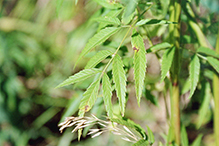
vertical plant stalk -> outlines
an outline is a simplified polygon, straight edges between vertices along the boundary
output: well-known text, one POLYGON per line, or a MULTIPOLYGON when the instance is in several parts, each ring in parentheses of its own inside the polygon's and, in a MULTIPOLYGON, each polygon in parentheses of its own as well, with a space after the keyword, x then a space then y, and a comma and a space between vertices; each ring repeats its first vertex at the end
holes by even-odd
POLYGON ((180 25, 181 5, 181 0, 171 0, 170 3, 169 11, 170 13, 170 21, 179 23, 175 25, 171 24, 170 24, 169 28, 170 34, 170 43, 174 44, 175 48, 176 48, 175 51, 174 58, 171 70, 171 71, 172 91, 170 97, 171 95, 171 124, 170 126, 174 134, 174 138, 172 140, 178 145, 180 145, 180 116, 179 97, 179 91, 178 78, 180 63, 179 59, 181 58, 180 55, 179 51, 180 47, 180 25))
MULTIPOLYGON (((219 146, 219 89, 218 91, 219 83, 219 78, 215 73, 213 80, 213 87, 214 101, 215 105, 214 114, 214 131, 216 146, 219 146)), ((218 32, 216 45, 215 49, 218 54, 219 54, 219 26, 218 28, 218 32)))

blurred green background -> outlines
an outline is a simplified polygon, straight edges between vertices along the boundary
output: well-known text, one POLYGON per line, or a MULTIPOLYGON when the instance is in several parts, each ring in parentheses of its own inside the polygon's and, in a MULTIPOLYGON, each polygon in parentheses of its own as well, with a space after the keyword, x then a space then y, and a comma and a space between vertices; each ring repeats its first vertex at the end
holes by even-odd
MULTIPOLYGON (((48 145, 52 146, 83 145, 89 146, 90 145, 132 145, 125 142, 118 137, 108 133, 102 135, 98 138, 92 139, 88 137, 82 139, 80 143, 77 142, 77 134, 71 134, 71 128, 67 129, 63 134, 59 134, 58 124, 63 116, 69 116, 76 113, 81 96, 83 92, 92 80, 78 84, 72 91, 72 86, 59 89, 53 89, 69 76, 82 69, 86 64, 86 58, 78 64, 75 70, 72 70, 80 52, 83 48, 90 37, 95 33, 98 28, 98 24, 87 20, 94 14, 99 12, 100 7, 95 2, 87 0, 79 0, 76 6, 74 0, 64 0, 57 14, 56 0, 0 0, 0 91, 0 146, 14 146, 37 145, 41 146, 48 145)), ((162 140, 162 134, 164 135, 167 128, 167 122, 165 114, 165 106, 163 98, 159 96, 159 91, 154 93, 160 98, 155 102, 159 102, 159 107, 153 105, 145 99, 143 100, 140 109, 137 105, 135 99, 130 99, 127 106, 127 115, 135 120, 145 128, 147 123, 155 134, 156 139, 162 140)), ((216 19, 214 13, 218 11, 217 2, 218 1, 214 0, 215 6, 205 1, 202 2, 207 8, 203 15, 210 19, 216 19)), ((218 23, 208 25, 213 28, 214 32, 206 36, 213 47, 215 44, 218 23)), ((193 115, 189 112, 192 107, 186 110, 190 114, 184 114, 182 118, 191 122, 197 115, 193 115)), ((92 112, 97 113, 103 109, 102 101, 98 101, 92 112)), ((211 112, 207 121, 211 123, 206 128, 206 133, 212 133, 211 112)), ((194 139, 200 131, 194 131, 195 135, 190 133, 190 140, 194 139)), ((207 136, 207 143, 212 140, 211 134, 209 139, 207 136)), ((156 84, 158 90, 162 85, 156 84)))

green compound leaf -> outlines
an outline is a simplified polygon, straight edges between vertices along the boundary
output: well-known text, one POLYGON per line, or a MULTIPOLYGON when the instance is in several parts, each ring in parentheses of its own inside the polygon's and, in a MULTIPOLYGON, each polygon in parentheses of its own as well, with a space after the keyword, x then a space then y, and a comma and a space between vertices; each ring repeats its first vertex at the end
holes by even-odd
POLYGON ((125 70, 124 72, 122 61, 119 55, 116 54, 113 60, 113 65, 112 63, 113 69, 112 67, 113 80, 115 84, 115 87, 118 99, 119 99, 120 110, 123 116, 124 116, 125 108, 126 98, 125 100, 126 92, 126 79, 127 81, 125 74, 125 70))
POLYGON ((199 109, 199 113, 198 111, 199 117, 199 119, 197 124, 197 128, 200 128, 207 115, 208 110, 209 112, 209 107, 211 96, 211 92, 210 85, 207 81, 205 84, 206 85, 201 88, 205 88, 201 90, 204 90, 204 94, 202 95, 204 95, 204 99, 202 103, 200 108, 199 109))
POLYGON ((210 56, 215 57, 219 59, 219 54, 218 54, 213 50, 209 48, 201 46, 201 47, 198 48, 197 51, 199 53, 205 54, 210 56))
POLYGON ((170 69, 173 59, 175 51, 175 47, 173 47, 171 48, 166 50, 163 55, 161 69, 161 82, 164 80, 167 74, 170 69))
POLYGON ((93 0, 95 1, 100 5, 106 8, 111 9, 116 9, 124 7, 119 3, 114 2, 116 1, 106 0, 93 0))
POLYGON ((134 129, 141 135, 142 139, 146 139, 147 136, 145 130, 138 124, 137 124, 133 121, 129 119, 112 118, 111 121, 114 122, 119 123, 117 124, 123 125, 129 128, 133 128, 134 129))
POLYGON ((140 20, 140 21, 136 23, 136 26, 148 25, 163 24, 177 24, 177 22, 173 22, 165 20, 151 19, 144 19, 140 20))
POLYGON ((120 20, 118 18, 110 16, 101 16, 103 17, 99 17, 92 19, 95 21, 99 22, 100 23, 104 23, 108 25, 112 24, 113 25, 120 25, 120 20))
POLYGON ((219 73, 219 60, 216 59, 212 57, 207 57, 207 59, 210 65, 219 73))
POLYGON ((106 73, 104 73, 102 81, 103 91, 103 95, 104 103, 106 108, 107 114, 110 118, 113 118, 113 112, 111 100, 112 94, 112 90, 110 82, 108 76, 107 77, 106 73))
POLYGON ((182 146, 189 146, 189 143, 187 134, 186 129, 184 125, 182 125, 181 130, 181 140, 182 146))
POLYGON ((172 45, 166 42, 162 42, 162 43, 157 44, 153 46, 148 49, 147 48, 147 53, 152 52, 154 53, 161 50, 168 48, 170 48, 172 45))
POLYGON ((97 98, 99 88, 100 82, 99 78, 98 80, 94 81, 88 88, 85 92, 84 91, 83 97, 80 104, 79 109, 79 113, 80 117, 83 117, 86 111, 87 113, 93 106, 97 98))
POLYGON ((110 52, 112 51, 106 50, 102 50, 104 51, 101 51, 97 53, 90 59, 85 67, 85 69, 93 68, 94 67, 108 56, 114 53, 110 52))
POLYGON ((91 69, 85 69, 77 73, 72 76, 71 76, 56 87, 57 88, 65 86, 76 83, 77 82, 83 81, 84 80, 96 74, 101 72, 101 70, 93 68, 91 69))
POLYGON ((131 146, 151 146, 149 142, 146 140, 142 139, 138 141, 131 146))
POLYGON ((83 56, 85 56, 90 50, 98 45, 99 45, 105 41, 112 35, 117 32, 120 28, 114 27, 108 27, 106 28, 101 30, 90 39, 89 40, 85 47, 80 54, 78 59, 76 63, 75 62, 75 67, 77 64, 83 56))
POLYGON ((189 72, 190 76, 189 75, 190 83, 190 93, 189 98, 191 98, 194 93, 195 90, 199 79, 200 69, 200 64, 198 56, 196 54, 192 56, 192 60, 191 60, 189 68, 190 68, 189 72))
POLYGON ((146 51, 144 45, 143 39, 134 29, 131 42, 133 47, 135 51, 134 58, 134 71, 135 87, 136 95, 138 103, 139 107, 140 106, 140 102, 143 88, 144 84, 145 75, 146 69, 146 51))

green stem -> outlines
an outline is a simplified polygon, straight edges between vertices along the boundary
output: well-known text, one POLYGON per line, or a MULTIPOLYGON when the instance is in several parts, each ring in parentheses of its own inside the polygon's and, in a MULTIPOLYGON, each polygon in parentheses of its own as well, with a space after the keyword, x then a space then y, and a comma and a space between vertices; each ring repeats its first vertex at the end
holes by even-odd
POLYGON ((172 130, 174 136, 171 142, 173 142, 177 144, 178 145, 180 145, 180 117, 179 98, 179 92, 178 77, 180 64, 180 60, 179 60, 181 57, 179 52, 180 46, 180 25, 181 5, 181 1, 179 0, 171 0, 170 3, 169 12, 170 10, 170 21, 174 22, 178 22, 178 24, 176 25, 170 24, 169 28, 170 34, 170 43, 174 44, 175 48, 175 53, 173 62, 171 70, 172 90, 170 97, 171 95, 171 124, 170 126, 172 130))
MULTIPOLYGON (((219 79, 218 75, 215 74, 213 80, 213 87, 214 101, 215 105, 214 114, 214 132, 216 144, 216 146, 219 146, 219 89, 218 91, 219 83, 219 79)), ((215 49, 218 54, 219 52, 219 26, 218 28, 218 32, 216 45, 215 49)))

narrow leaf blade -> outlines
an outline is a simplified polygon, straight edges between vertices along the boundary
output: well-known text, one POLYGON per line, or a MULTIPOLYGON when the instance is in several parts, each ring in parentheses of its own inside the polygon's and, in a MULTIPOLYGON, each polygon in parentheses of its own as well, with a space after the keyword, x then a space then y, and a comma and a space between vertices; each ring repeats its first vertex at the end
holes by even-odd
POLYGON ((112 94, 112 90, 111 85, 109 79, 109 78, 106 74, 105 72, 103 76, 103 82, 102 80, 103 84, 103 95, 104 103, 106 108, 107 114, 110 118, 113 118, 113 112, 111 100, 112 94))
POLYGON ((189 65, 190 68, 189 72, 190 76, 189 75, 190 83, 190 93, 189 98, 191 98, 195 90, 198 83, 200 71, 200 64, 198 56, 195 54, 195 56, 194 54, 190 63, 190 67, 189 65))
POLYGON ((71 76, 56 87, 57 88, 65 86, 76 83, 77 82, 83 81, 84 80, 96 74, 101 72, 101 70, 93 68, 91 69, 85 69, 79 72, 72 76, 71 76))
POLYGON ((96 54, 90 59, 85 67, 85 69, 93 68, 94 67, 108 56, 112 54, 112 52, 108 50, 105 50, 101 51, 96 54))
POLYGON ((131 146, 150 146, 150 143, 146 140, 142 139, 138 141, 131 146))
POLYGON ((63 0, 56 0, 56 14, 58 15, 63 2, 63 0))
POLYGON ((218 54, 213 50, 209 48, 201 46, 201 48, 200 46, 197 50, 198 53, 202 53, 207 55, 215 57, 219 59, 219 54, 218 54))
POLYGON ((149 137, 148 140, 150 143, 151 144, 153 144, 155 141, 153 133, 149 127, 147 125, 148 137, 149 137))
POLYGON ((140 101, 142 93, 144 83, 146 68, 146 50, 145 50, 143 38, 134 30, 133 33, 131 43, 132 43, 132 47, 135 49, 134 60, 134 71, 135 87, 136 95, 139 107, 140 105, 140 101))
POLYGON ((202 136, 204 135, 200 134, 198 136, 192 144, 191 146, 200 146, 201 144, 202 136))
POLYGON ((95 18, 92 20, 99 22, 104 23, 108 25, 112 24, 113 25, 120 25, 120 22, 118 18, 109 16, 106 16, 102 17, 95 18))
POLYGON ((101 30, 90 39, 89 40, 85 47, 80 54, 78 59, 76 63, 75 62, 75 67, 79 61, 80 61, 82 57, 86 55, 90 50, 98 45, 99 45, 105 41, 112 35, 117 32, 120 28, 114 27, 108 27, 106 28, 101 30))
POLYGON ((153 25, 158 24, 156 25, 161 24, 177 24, 177 22, 173 22, 165 20, 151 19, 143 19, 136 23, 136 26, 149 25, 153 25))
POLYGON ((131 21, 134 16, 135 11, 137 4, 138 3, 134 0, 129 0, 127 5, 124 10, 122 17, 122 23, 127 24, 131 21))
POLYGON ((95 0, 97 3, 106 8, 111 9, 117 9, 123 7, 120 3, 112 2, 111 2, 107 0, 95 0))
POLYGON ((172 45, 166 42, 162 42, 162 43, 157 44, 153 46, 148 49, 147 48, 147 53, 152 52, 154 53, 163 49, 170 48, 172 45))
POLYGON ((175 51, 175 47, 173 47, 171 48, 166 50, 163 55, 161 69, 161 82, 164 80, 167 74, 170 69, 173 59, 175 51))
POLYGON ((182 125, 181 130, 181 140, 182 146, 189 146, 189 143, 187 134, 186 129, 184 125, 182 125))
POLYGON ((88 88, 83 95, 83 97, 80 104, 79 109, 79 115, 83 117, 83 114, 84 116, 85 112, 88 112, 93 106, 97 98, 98 93, 99 85, 100 80, 99 79, 95 81, 88 87, 88 88))
POLYGON ((216 59, 212 57, 207 57, 207 59, 210 65, 219 73, 219 60, 216 59))
POLYGON ((118 99, 119 99, 120 110, 122 114, 123 115, 124 115, 125 109, 126 98, 125 100, 126 92, 126 79, 127 81, 125 74, 125 70, 124 72, 122 61, 119 55, 116 54, 113 60, 113 69, 112 67, 113 80, 115 84, 115 87, 118 99))

